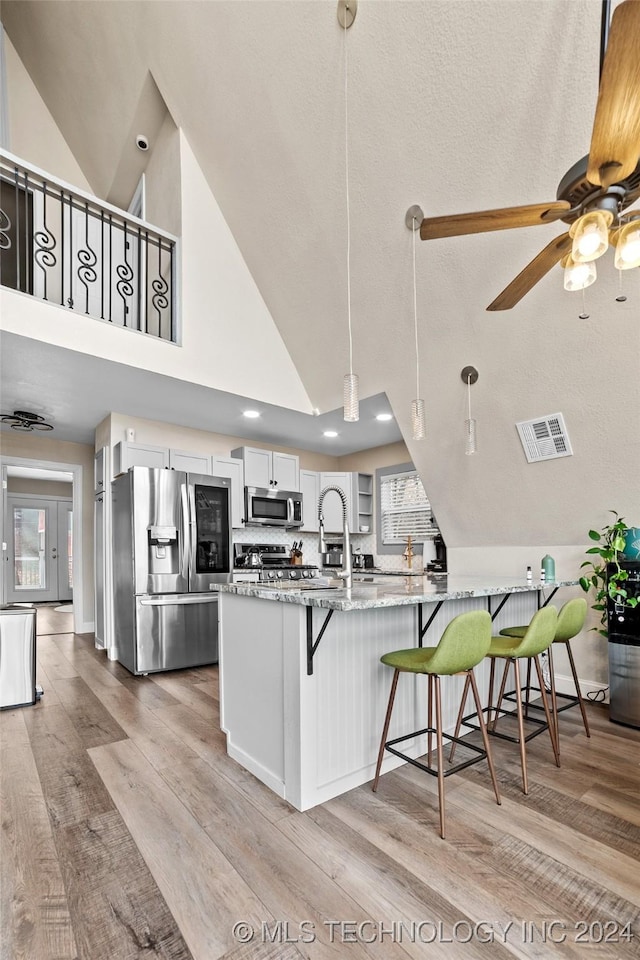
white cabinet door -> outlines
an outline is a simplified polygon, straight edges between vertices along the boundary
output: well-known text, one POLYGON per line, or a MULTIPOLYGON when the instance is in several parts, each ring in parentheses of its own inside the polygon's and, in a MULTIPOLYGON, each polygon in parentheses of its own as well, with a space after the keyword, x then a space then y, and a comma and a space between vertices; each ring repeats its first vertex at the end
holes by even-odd
POLYGON ((302 530, 305 532, 317 532, 319 527, 318 520, 318 498, 320 490, 320 474, 315 471, 300 470, 300 488, 303 498, 303 525, 302 530))
POLYGON ((267 488, 271 485, 272 477, 272 451, 258 448, 242 447, 231 451, 231 457, 242 459, 244 464, 244 485, 267 488))
POLYGON ((169 452, 168 448, 139 443, 133 443, 122 441, 114 445, 114 476, 127 472, 131 466, 144 466, 156 468, 169 468, 169 452))
POLYGON ((104 492, 105 488, 106 470, 105 471, 106 453, 106 448, 104 446, 96 452, 94 459, 94 494, 97 495, 104 492))
MULTIPOLYGON (((343 511, 341 497, 334 491, 330 491, 324 498, 323 507, 324 525, 325 533, 343 533, 343 511)), ((347 517, 350 531, 351 529, 351 474, 344 472, 322 472, 320 476, 320 492, 327 486, 338 486, 344 493, 347 499, 347 517)))
POLYGON ((179 450, 169 449, 169 465, 171 469, 188 472, 203 474, 211 474, 211 458, 209 454, 197 454, 179 450))
POLYGON ((296 492, 300 490, 299 467, 299 458, 294 455, 274 451, 272 454, 272 479, 279 489, 296 492))
POLYGON ((244 447, 231 450, 231 457, 243 459, 244 465, 244 485, 265 488, 277 486, 279 489, 297 492, 299 488, 299 457, 290 454, 258 448, 244 447))
POLYGON ((232 528, 243 528, 244 512, 244 465, 242 460, 237 458, 213 455, 211 462, 212 475, 231 479, 231 510, 232 528))

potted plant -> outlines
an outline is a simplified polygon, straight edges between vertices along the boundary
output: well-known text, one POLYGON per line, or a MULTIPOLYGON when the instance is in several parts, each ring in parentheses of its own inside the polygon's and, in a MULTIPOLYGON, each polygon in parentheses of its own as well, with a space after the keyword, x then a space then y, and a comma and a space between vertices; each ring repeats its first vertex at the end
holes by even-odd
POLYGON ((587 567, 591 569, 578 579, 582 588, 587 593, 592 587, 596 591, 593 609, 599 611, 602 627, 591 628, 607 638, 607 599, 609 598, 619 607, 637 607, 639 599, 628 594, 624 584, 630 574, 620 566, 620 558, 625 549, 625 536, 628 528, 624 519, 620 517, 616 511, 610 510, 615 519, 599 531, 589 529, 589 539, 597 541, 597 545, 587 549, 586 553, 597 559, 591 559, 581 563, 581 569, 587 567))

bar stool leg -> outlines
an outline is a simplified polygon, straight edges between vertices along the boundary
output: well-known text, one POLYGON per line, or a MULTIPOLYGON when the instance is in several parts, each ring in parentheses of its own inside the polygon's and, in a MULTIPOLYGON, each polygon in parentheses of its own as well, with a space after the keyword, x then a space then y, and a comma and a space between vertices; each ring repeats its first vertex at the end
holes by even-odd
POLYGON ((526 745, 524 732, 522 699, 522 694, 518 659, 513 659, 515 680, 517 703, 517 711, 519 735, 519 741, 521 761, 523 789, 524 794, 528 795, 528 780, 526 760, 526 745))
POLYGON ((430 767, 431 765, 432 748, 433 710, 433 675, 428 673, 428 698, 427 721, 428 732, 427 737, 427 762, 430 767))
MULTIPOLYGON (((494 766, 486 727, 483 716, 482 707, 473 671, 467 672, 467 685, 470 681, 474 699, 488 764, 493 785, 497 803, 501 805, 501 800, 494 766)), ((463 702, 467 699, 464 696, 463 702)), ((464 687, 466 692, 467 686, 464 687)))
POLYGON ((491 729, 495 731, 498 720, 502 702, 505 692, 509 666, 512 661, 510 659, 506 659, 497 705, 495 719, 494 717, 493 725, 491 729))
MULTIPOLYGON (((454 732, 454 737, 459 737, 462 723, 462 719, 467 698, 470 682, 470 673, 467 672, 463 691, 457 718, 456 726, 454 732)), ((453 759, 456 745, 455 740, 453 740, 451 746, 449 758, 450 763, 453 759)))
POLYGON ((495 674, 495 658, 491 658, 488 696, 487 719, 487 728, 491 728, 491 716, 493 708, 493 694, 495 674))
POLYGON ((559 752, 556 743, 556 737, 553 730, 553 721, 549 709, 539 656, 534 657, 541 694, 545 715, 549 730, 551 742, 555 758, 556 765, 560 767, 560 761, 559 752))
POLYGON ((395 669, 391 687, 389 699, 383 729, 378 756, 374 782, 372 788, 373 792, 377 791, 378 783, 384 752, 392 711, 400 671, 395 669))
POLYGON ((567 652, 579 702, 586 734, 587 737, 590 738, 590 732, 586 713, 583 700, 580 689, 578 677, 569 641, 567 641, 566 644, 567 652))
POLYGON ((556 746, 557 756, 559 759, 560 753, 559 726, 559 717, 557 707, 557 703, 554 666, 552 649, 553 643, 548 647, 548 658, 550 681, 551 705, 551 714, 553 719, 554 731, 556 746))
POLYGON ((438 787, 440 818, 440 834, 442 839, 445 839, 445 806, 444 783, 444 764, 442 734, 441 700, 440 679, 439 675, 434 675, 435 693, 436 723, 436 743, 438 770, 438 787))
POLYGON ((531 688, 531 658, 528 658, 527 663, 526 693, 526 697, 525 718, 528 719, 529 715, 530 692, 531 688))

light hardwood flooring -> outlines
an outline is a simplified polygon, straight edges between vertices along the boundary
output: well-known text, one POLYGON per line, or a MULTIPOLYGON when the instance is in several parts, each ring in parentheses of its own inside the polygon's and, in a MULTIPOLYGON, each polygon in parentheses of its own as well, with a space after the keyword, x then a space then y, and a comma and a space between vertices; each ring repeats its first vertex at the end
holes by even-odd
POLYGON ((124 960, 155 957, 176 960, 288 960, 336 958, 444 958, 452 960, 565 957, 640 958, 640 732, 609 723, 606 706, 589 704, 592 739, 586 740, 577 709, 561 714, 562 767, 555 767, 546 735, 529 742, 530 795, 522 795, 517 745, 492 740, 503 802, 498 808, 484 762, 446 779, 447 840, 439 839, 436 780, 408 765, 382 777, 377 795, 366 785, 302 814, 295 811, 228 757, 219 727, 218 678, 215 666, 136 678, 94 648, 92 636, 48 632, 44 614, 38 642, 38 680, 46 692, 38 705, 0 713, 2 814, 1 882, 2 960, 124 960))

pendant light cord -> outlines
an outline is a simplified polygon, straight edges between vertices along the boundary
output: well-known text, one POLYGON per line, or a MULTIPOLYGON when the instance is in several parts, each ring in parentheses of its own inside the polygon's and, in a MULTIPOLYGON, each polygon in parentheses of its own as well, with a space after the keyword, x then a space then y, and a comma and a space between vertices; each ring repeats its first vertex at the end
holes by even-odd
POLYGON ((347 33, 347 17, 345 11, 344 24, 344 92, 345 118, 345 181, 347 236, 347 303, 349 346, 349 369, 351 376, 353 372, 353 348, 351 314, 351 284, 350 265, 351 243, 350 215, 349 180, 348 124, 348 46, 346 37, 347 33))
POLYGON ((472 419, 471 414, 471 393, 470 389, 471 383, 471 375, 468 375, 467 379, 468 393, 468 419, 470 420, 472 419))
POLYGON ((413 271, 413 298, 414 320, 415 347, 416 363, 416 397, 420 397, 419 380, 420 382, 419 371, 418 327, 417 312, 416 272, 415 237, 416 233, 415 224, 415 217, 414 220, 414 227, 412 230, 412 249, 413 271))

